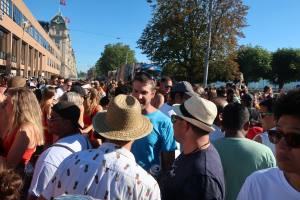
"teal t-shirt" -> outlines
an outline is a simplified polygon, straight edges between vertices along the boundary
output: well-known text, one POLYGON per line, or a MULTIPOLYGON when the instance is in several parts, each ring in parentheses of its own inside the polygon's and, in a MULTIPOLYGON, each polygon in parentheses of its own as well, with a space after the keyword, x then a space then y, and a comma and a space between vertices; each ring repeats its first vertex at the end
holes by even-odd
POLYGON ((135 157, 138 164, 146 170, 148 171, 152 166, 159 165, 160 167, 160 153, 163 152, 176 151, 176 145, 174 137, 173 129, 173 125, 169 117, 163 114, 160 110, 155 111, 155 112, 145 115, 151 122, 153 126, 153 129, 151 133, 143 138, 136 140, 133 144, 131 150, 135 157))
POLYGON ((226 200, 236 200, 238 194, 246 178, 253 172, 258 170, 272 167, 276 166, 276 161, 274 156, 271 150, 266 146, 246 138, 231 138, 227 137, 214 141, 213 143, 218 152, 220 156, 224 172, 226 193, 226 200))

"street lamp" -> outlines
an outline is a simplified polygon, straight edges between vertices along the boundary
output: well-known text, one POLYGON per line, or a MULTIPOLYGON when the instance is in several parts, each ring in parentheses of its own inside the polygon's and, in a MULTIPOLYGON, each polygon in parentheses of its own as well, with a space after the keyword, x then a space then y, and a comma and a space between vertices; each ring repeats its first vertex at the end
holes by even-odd
POLYGON ((203 84, 204 88, 207 87, 208 72, 209 64, 209 56, 211 55, 209 55, 211 48, 211 29, 212 13, 212 1, 214 0, 210 0, 209 3, 209 11, 208 28, 208 40, 206 52, 205 58, 204 69, 204 75, 203 84))

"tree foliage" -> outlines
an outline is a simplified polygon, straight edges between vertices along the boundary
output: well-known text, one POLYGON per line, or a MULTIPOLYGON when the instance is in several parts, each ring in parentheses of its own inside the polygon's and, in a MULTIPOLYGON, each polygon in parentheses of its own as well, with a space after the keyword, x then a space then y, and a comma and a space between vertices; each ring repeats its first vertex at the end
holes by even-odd
MULTIPOLYGON (((164 67, 169 67, 174 66, 174 70, 165 70, 184 75, 184 79, 188 80, 192 82, 197 82, 202 80, 204 57, 208 39, 207 27, 209 14, 208 12, 209 0, 156 0, 152 19, 144 30, 137 44, 142 50, 151 60, 160 64, 164 67)), ((212 34, 210 60, 215 62, 214 68, 223 67, 222 72, 228 68, 219 63, 233 63, 234 60, 229 61, 233 56, 237 46, 237 37, 244 37, 241 30, 246 24, 246 17, 248 7, 242 4, 242 0, 213 0, 212 16, 212 34)), ((235 64, 227 69, 238 70, 235 66, 235 64)), ((233 74, 229 73, 227 78, 238 72, 234 71, 233 74)))
POLYGON ((85 79, 87 74, 86 72, 80 71, 77 73, 77 77, 83 79, 85 79))
POLYGON ((300 49, 282 48, 284 49, 279 49, 275 52, 273 54, 272 62, 272 66, 273 76, 271 80, 275 83, 279 84, 279 88, 282 88, 284 84, 290 82, 299 80, 300 74, 300 49))
POLYGON ((271 64, 272 58, 272 54, 266 50, 261 47, 257 46, 254 47, 250 46, 241 46, 237 54, 237 61, 240 67, 240 71, 243 73, 245 81, 248 82, 254 81, 258 81, 261 79, 267 79, 271 78, 272 69, 271 64))
POLYGON ((104 51, 101 55, 101 56, 98 60, 95 65, 97 73, 97 75, 102 75, 107 76, 108 72, 111 71, 115 70, 125 64, 132 64, 136 62, 135 56, 135 52, 133 50, 132 51, 128 45, 123 45, 122 43, 118 43, 116 44, 110 44, 106 45, 104 51))

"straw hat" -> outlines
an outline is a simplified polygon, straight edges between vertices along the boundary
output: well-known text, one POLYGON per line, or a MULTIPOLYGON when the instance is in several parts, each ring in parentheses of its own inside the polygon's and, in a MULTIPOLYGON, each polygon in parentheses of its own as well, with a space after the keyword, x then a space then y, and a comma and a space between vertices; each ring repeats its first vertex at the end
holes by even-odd
POLYGON ((217 114, 217 109, 216 105, 212 102, 198 96, 192 96, 183 103, 184 104, 178 105, 180 104, 174 105, 174 110, 176 114, 177 115, 181 118, 207 132, 211 132, 215 130, 212 126, 215 118, 216 118, 217 114))
POLYGON ((106 138, 114 140, 129 141, 138 139, 143 137, 147 135, 152 131, 153 127, 149 119, 141 114, 141 108, 140 104, 137 99, 132 96, 122 94, 115 97, 110 103, 107 112, 101 112, 96 115, 93 119, 93 126, 96 132, 102 136, 106 138))
POLYGON ((20 76, 14 76, 16 77, 12 77, 9 81, 8 79, 8 88, 12 88, 25 87, 26 83, 26 79, 20 76))

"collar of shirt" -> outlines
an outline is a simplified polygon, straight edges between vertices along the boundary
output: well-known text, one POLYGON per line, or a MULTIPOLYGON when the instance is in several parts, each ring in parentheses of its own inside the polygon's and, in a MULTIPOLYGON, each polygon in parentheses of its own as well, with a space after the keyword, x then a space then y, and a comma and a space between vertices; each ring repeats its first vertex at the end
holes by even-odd
POLYGON ((125 148, 121 147, 116 144, 107 142, 104 143, 98 148, 102 151, 106 153, 114 151, 119 153, 133 161, 136 162, 135 159, 134 155, 128 150, 125 148))

